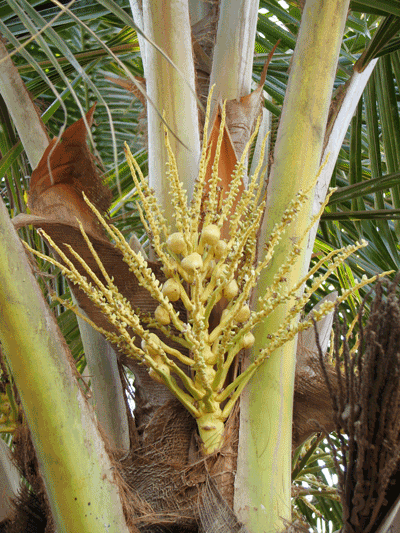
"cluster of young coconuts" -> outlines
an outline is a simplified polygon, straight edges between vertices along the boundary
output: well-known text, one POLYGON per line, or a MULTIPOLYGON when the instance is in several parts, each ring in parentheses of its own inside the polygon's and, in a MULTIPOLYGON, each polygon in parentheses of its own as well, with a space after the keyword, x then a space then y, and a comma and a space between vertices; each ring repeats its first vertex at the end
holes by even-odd
MULTIPOLYGON (((166 244, 168 249, 173 255, 179 274, 184 281, 191 283, 195 282, 196 272, 200 274, 200 279, 206 281, 207 285, 201 289, 204 293, 199 296, 206 306, 207 299, 218 285, 225 282, 221 295, 229 302, 235 299, 239 293, 239 285, 234 277, 226 283, 226 266, 225 261, 228 255, 230 244, 221 237, 221 230, 216 224, 208 224, 202 229, 196 250, 189 253, 187 243, 182 232, 172 233, 168 238, 166 244), (180 261, 177 256, 183 257, 180 261)), ((162 286, 162 293, 171 302, 177 302, 180 298, 187 309, 187 295, 183 293, 184 289, 182 284, 171 274, 162 286)), ((171 322, 171 318, 167 309, 161 304, 155 309, 154 317, 161 326, 168 326, 171 322)), ((234 313, 234 323, 244 323, 249 319, 251 312, 248 304, 246 302, 234 313)), ((142 349, 147 351, 153 357, 159 359, 156 347, 159 343, 158 337, 154 334, 150 334, 152 344, 142 339, 142 349)), ((217 358, 210 346, 206 346, 203 356, 206 364, 212 366, 216 364, 217 358)), ((249 331, 241 338, 241 347, 245 349, 250 348, 254 343, 254 335, 249 331)), ((227 308, 222 313, 220 320, 221 324, 231 311, 227 308)), ((158 381, 162 381, 157 373, 151 369, 149 374, 158 381)), ((159 365, 163 367, 163 370, 169 373, 168 367, 159 360, 159 365)), ((190 318, 190 308, 188 312, 190 318)), ((212 339, 212 334, 208 337, 212 339)))

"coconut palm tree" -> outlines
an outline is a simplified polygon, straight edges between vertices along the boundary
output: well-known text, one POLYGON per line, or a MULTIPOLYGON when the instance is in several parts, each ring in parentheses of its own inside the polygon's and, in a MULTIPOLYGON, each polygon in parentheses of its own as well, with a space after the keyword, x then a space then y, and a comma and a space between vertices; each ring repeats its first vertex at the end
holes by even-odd
MULTIPOLYGON (((26 211, 28 162, 21 155, 23 148, 31 168, 47 167, 51 151, 41 160, 49 142, 48 133, 63 136, 60 148, 68 140, 66 127, 82 116, 81 127, 92 125, 91 104, 97 99, 96 127, 89 137, 112 191, 111 218, 126 237, 131 229, 144 236, 134 204, 141 186, 132 191, 129 168, 122 155, 122 140, 127 140, 137 159, 136 171, 145 173, 170 226, 176 224, 166 180, 165 124, 180 180, 190 199, 195 196, 201 145, 214 147, 219 130, 223 145, 218 169, 221 176, 231 174, 254 130, 256 117, 263 112, 256 148, 243 163, 251 175, 260 158, 263 131, 272 130, 270 149, 263 162, 269 166, 264 217, 256 238, 259 257, 299 191, 313 189, 302 205, 302 215, 281 235, 268 268, 260 275, 252 297, 254 311, 292 252, 290 268, 284 276, 288 286, 301 285, 311 260, 313 266, 322 254, 365 237, 371 244, 339 268, 339 282, 325 266, 327 278, 310 303, 333 289, 355 287, 355 278, 397 268, 396 219, 398 206, 398 113, 397 104, 399 7, 392 2, 362 2, 309 0, 281 5, 275 1, 166 2, 150 1, 124 3, 101 0, 67 6, 8 0, 0 13, 3 37, 0 70, 3 122, 0 168, 4 177, 6 205, 13 216, 26 211), (330 184, 338 186, 324 212, 316 240, 317 223, 294 255, 293 243, 304 237, 312 216, 318 218, 330 184), (206 99, 214 85, 209 114, 209 138, 204 128, 206 99), (227 100, 225 129, 220 129, 223 100, 227 100), (267 73, 262 67, 279 38, 267 73), (30 98, 43 108, 41 119, 30 98), (21 83, 22 76, 32 98, 21 83)), ((15 382, 29 428, 57 531, 73 531, 77 522, 84 531, 100 531, 99 518, 116 532, 136 528, 124 515, 126 483, 145 487, 137 492, 143 500, 146 493, 143 470, 130 463, 132 477, 115 480, 104 437, 72 371, 68 349, 43 298, 4 207, 2 218, 2 303, 1 340, 8 371, 15 382)), ((227 477, 202 489, 203 504, 219 502, 219 516, 243 522, 249 531, 280 530, 291 520, 292 419, 297 346, 294 336, 261 365, 241 395, 240 409, 226 431, 224 451, 213 455, 211 479, 223 470, 227 477), (220 503, 221 493, 229 505, 220 503)), ((70 312, 58 303, 54 309, 77 358, 84 351, 89 365, 96 411, 108 445, 128 453, 157 435, 156 417, 173 420, 164 403, 172 401, 165 388, 126 360, 136 374, 136 422, 147 422, 146 430, 135 435, 125 403, 119 365, 109 344, 80 317, 80 339, 70 312)), ((246 356, 250 365, 291 313, 294 301, 288 300, 254 329, 254 344, 246 356)), ((180 529, 185 512, 192 527, 195 514, 205 530, 212 528, 203 512, 194 513, 186 494, 175 512, 180 529)), ((24 218, 29 224, 70 224, 65 218, 55 222, 58 208, 52 203, 41 213, 36 206, 31 212, 42 219, 24 218)), ((175 492, 159 480, 173 474, 153 456, 151 483, 175 492)), ((340 528, 340 512, 319 495, 313 504, 340 528)), ((49 271, 52 277, 41 282, 47 293, 70 294, 66 284, 49 271)), ((145 503, 159 513, 159 526, 172 520, 173 509, 157 508, 155 493, 145 503)), ((173 415, 192 432, 191 418, 174 402, 173 415)), ((312 525, 316 519, 305 506, 307 498, 297 497, 297 507, 312 525)), ((36 249, 44 249, 36 233, 24 229, 24 238, 36 249)), ((356 312, 357 298, 355 294, 347 305, 349 317, 356 312)), ((201 486, 201 474, 192 470, 191 483, 201 486)), ((90 309, 75 292, 80 307, 90 314, 90 309)), ((195 455, 180 468, 193 464, 199 450, 195 445, 195 455)), ((151 367, 166 383, 163 369, 151 367)), ((9 423, 16 423, 15 411, 10 408, 9 423)), ((65 226, 57 243, 60 247, 65 241, 65 226)), ((299 320, 297 309, 292 318, 296 328, 299 320)), ((7 392, 7 404, 13 405, 12 394, 7 392)), ((307 457, 314 464, 318 454, 307 457)), ((154 262, 154 250, 146 250, 154 262)))

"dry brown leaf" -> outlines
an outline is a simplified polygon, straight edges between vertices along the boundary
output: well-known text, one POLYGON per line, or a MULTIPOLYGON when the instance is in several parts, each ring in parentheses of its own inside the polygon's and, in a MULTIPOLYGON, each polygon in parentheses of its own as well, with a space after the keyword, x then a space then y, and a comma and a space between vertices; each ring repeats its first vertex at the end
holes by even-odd
MULTIPOLYGON (((111 204, 111 192, 102 182, 92 154, 89 150, 86 141, 87 132, 83 117, 73 124, 62 134, 61 139, 55 138, 51 141, 40 162, 32 174, 28 199, 28 205, 33 215, 55 218, 61 221, 76 226, 76 218, 81 220, 87 232, 94 235, 103 236, 103 232, 99 227, 96 217, 84 201, 82 194, 82 190, 94 205, 104 214, 111 204)), ((87 125, 92 126, 95 106, 93 106, 86 115, 87 125)))
MULTIPOLYGON (((218 184, 221 188, 223 198, 228 194, 231 178, 237 162, 235 151, 229 132, 225 125, 220 152, 220 156, 218 168, 218 175, 220 180, 218 184)), ((209 145, 211 149, 211 155, 206 174, 206 184, 211 178, 212 172, 212 168, 216 151, 217 143, 221 125, 221 113, 218 112, 214 121, 209 139, 209 145)), ((238 194, 239 198, 244 188, 242 184, 238 194)))

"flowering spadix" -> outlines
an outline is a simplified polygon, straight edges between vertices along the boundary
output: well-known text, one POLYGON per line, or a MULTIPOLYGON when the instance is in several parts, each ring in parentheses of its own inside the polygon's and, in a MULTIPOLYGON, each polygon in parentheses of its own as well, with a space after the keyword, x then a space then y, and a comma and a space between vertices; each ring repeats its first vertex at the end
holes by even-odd
MULTIPOLYGON (((152 317, 144 317, 134 312, 135 302, 128 302, 113 283, 112 272, 106 272, 82 227, 81 231, 106 281, 102 283, 87 266, 88 279, 84 278, 61 249, 43 232, 51 247, 56 250, 63 264, 32 250, 37 255, 51 261, 98 306, 118 333, 109 333, 87 319, 94 328, 103 333, 113 344, 148 367, 150 376, 167 386, 196 419, 205 454, 210 453, 221 447, 224 424, 244 387, 260 365, 270 357, 276 349, 294 337, 298 332, 311 326, 311 321, 299 323, 298 316, 311 296, 343 261, 366 243, 360 243, 332 252, 321 260, 295 287, 287 286, 285 275, 292 267, 300 254, 301 241, 294 243, 272 284, 258 300, 257 310, 250 310, 249 300, 260 274, 271 262, 275 249, 287 227, 299 217, 311 191, 299 191, 282 215, 282 221, 275 227, 266 243, 264 256, 256 261, 257 234, 265 207, 261 164, 264 156, 266 139, 263 144, 259 163, 245 190, 241 194, 247 152, 257 133, 256 129, 233 173, 229 189, 223 198, 219 191, 218 164, 225 117, 223 109, 220 133, 211 178, 206 177, 211 148, 207 145, 208 118, 205 123, 203 148, 193 197, 190 204, 178 176, 176 163, 166 134, 166 145, 169 157, 167 176, 175 215, 175 228, 171 230, 140 168, 126 146, 126 155, 141 202, 139 213, 166 278, 161 284, 140 252, 133 251, 118 229, 109 225, 95 207, 85 199, 122 254, 132 273, 158 304, 152 317), (275 331, 271 331, 265 346, 246 369, 229 382, 229 371, 241 350, 251 348, 254 342, 253 328, 290 298, 295 302, 284 323, 275 331), (300 290, 312 275, 312 282, 301 295, 300 290), (318 276, 316 271, 325 263, 325 273, 318 276), (142 340, 134 343, 133 336, 142 340)), ((319 308, 317 319, 329 313, 336 303, 327 302, 319 308)), ((355 290, 373 281, 376 277, 362 280, 356 285, 355 290)), ((316 222, 325 206, 321 206, 321 212, 310 220, 309 229, 316 222)), ((342 293, 337 302, 343 301, 353 291, 349 290, 342 293)))

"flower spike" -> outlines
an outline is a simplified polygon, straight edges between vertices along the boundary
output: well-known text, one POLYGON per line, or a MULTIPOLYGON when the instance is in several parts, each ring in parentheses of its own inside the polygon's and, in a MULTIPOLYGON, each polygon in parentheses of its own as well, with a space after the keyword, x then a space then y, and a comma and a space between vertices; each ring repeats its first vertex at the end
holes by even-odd
MULTIPOLYGON (((176 163, 166 134, 166 145, 169 158, 167 174, 177 230, 172 234, 154 195, 126 144, 125 152, 141 201, 140 214, 166 278, 162 285, 143 256, 132 250, 118 229, 108 224, 88 199, 83 197, 121 253, 132 274, 158 304, 153 316, 147 317, 136 314, 133 302, 127 301, 114 283, 111 272, 107 272, 82 226, 80 230, 105 280, 100 280, 70 246, 69 251, 86 273, 82 276, 71 259, 43 232, 41 233, 60 257, 61 263, 27 247, 35 254, 59 267, 72 283, 78 284, 114 328, 112 333, 105 331, 87 318, 80 315, 127 354, 145 365, 153 379, 166 385, 196 419, 205 455, 221 447, 225 422, 245 385, 264 361, 273 356, 274 351, 310 325, 310 321, 299 323, 298 315, 322 283, 353 253, 367 244, 363 242, 329 253, 295 287, 288 286, 285 275, 292 267, 301 251, 300 242, 294 243, 272 284, 258 302, 257 310, 251 310, 248 303, 262 271, 270 266, 275 249, 286 229, 300 216, 312 190, 300 191, 284 212, 280 223, 275 226, 265 247, 264 255, 255 263, 258 230, 264 213, 263 174, 260 162, 246 189, 240 194, 247 153, 257 134, 259 124, 236 167, 222 207, 218 198, 218 161, 224 126, 224 110, 211 178, 207 184, 207 172, 210 150, 207 142, 210 96, 207 111, 203 147, 193 199, 190 205, 178 175, 176 163), (286 301, 295 301, 284 323, 269 335, 268 343, 249 366, 229 383, 228 376, 241 350, 251 348, 254 342, 253 329, 286 301), (312 283, 301 297, 297 297, 300 287, 311 277, 312 283), (318 269, 325 263, 325 274, 318 276, 318 269), (185 315, 173 304, 178 301, 185 310, 185 315), (184 364, 189 370, 186 374, 178 363, 184 364), (172 340, 179 349, 168 345, 172 340), (207 210, 202 218, 201 208, 207 210)), ((377 276, 357 282, 352 291, 344 291, 337 301, 342 302, 352 292, 375 280, 377 276)), ((325 302, 313 317, 317 320, 330 313, 336 302, 325 302)), ((310 220, 310 230, 324 208, 324 204, 317 216, 310 220)), ((63 300, 62 304, 79 313, 77 309, 63 300)), ((265 138, 261 156, 265 149, 265 138)))

